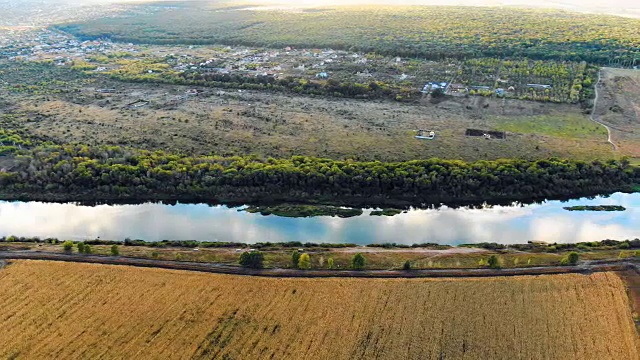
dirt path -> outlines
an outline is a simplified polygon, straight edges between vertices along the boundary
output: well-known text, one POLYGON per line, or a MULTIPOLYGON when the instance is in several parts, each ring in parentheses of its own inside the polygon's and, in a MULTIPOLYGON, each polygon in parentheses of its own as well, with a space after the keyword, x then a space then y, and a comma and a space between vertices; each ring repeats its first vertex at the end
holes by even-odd
POLYGON ((639 266, 638 261, 598 261, 588 262, 575 266, 560 266, 502 269, 437 269, 404 271, 400 270, 366 270, 362 271, 346 270, 307 270, 285 269, 251 269, 235 266, 207 263, 196 263, 106 256, 51 253, 22 251, 0 251, 0 260, 39 260, 118 265, 193 271, 223 274, 274 277, 296 277, 311 278, 334 277, 383 278, 424 278, 447 277, 484 277, 563 274, 570 273, 588 273, 608 271, 621 271, 635 269, 639 266))
POLYGON ((607 140, 612 146, 614 151, 618 151, 618 146, 612 141, 611 130, 608 126, 601 122, 595 119, 595 114, 599 98, 599 93, 598 89, 600 85, 601 81, 601 74, 602 70, 598 70, 598 78, 597 82, 594 87, 595 91, 595 96, 593 108, 590 117, 591 120, 602 126, 607 130, 608 136, 607 140))

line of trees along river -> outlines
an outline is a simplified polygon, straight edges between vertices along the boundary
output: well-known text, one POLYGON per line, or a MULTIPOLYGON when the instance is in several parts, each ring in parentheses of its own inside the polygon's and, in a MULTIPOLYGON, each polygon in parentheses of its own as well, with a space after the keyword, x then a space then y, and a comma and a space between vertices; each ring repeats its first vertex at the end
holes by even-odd
POLYGON ((350 205, 392 205, 401 206, 429 204, 501 200, 519 200, 535 198, 561 198, 571 196, 584 196, 631 190, 640 181, 640 170, 630 166, 627 161, 590 162, 554 159, 531 161, 513 159, 467 163, 462 161, 433 159, 391 163, 325 159, 299 156, 283 159, 260 159, 250 156, 221 157, 217 156, 188 157, 160 152, 139 151, 117 147, 94 147, 70 145, 39 147, 17 155, 12 171, 0 173, 0 196, 6 199, 56 200, 63 201, 104 200, 183 200, 213 203, 266 203, 287 202, 308 203, 319 202, 350 205))

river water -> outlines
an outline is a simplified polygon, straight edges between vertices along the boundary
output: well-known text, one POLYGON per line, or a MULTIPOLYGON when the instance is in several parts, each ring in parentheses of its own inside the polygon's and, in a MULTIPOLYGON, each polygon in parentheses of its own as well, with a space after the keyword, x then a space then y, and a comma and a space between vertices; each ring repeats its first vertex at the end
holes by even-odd
POLYGON ((391 217, 369 216, 370 210, 365 210, 362 216, 344 219, 335 217, 289 218, 239 212, 237 208, 199 204, 183 204, 171 205, 152 203, 133 205, 112 205, 84 206, 73 204, 30 202, 0 202, 0 236, 33 236, 80 240, 96 239, 122 240, 126 238, 156 241, 165 239, 240 242, 275 242, 288 241, 367 244, 393 242, 407 244, 430 242, 453 245, 478 242, 525 243, 530 240, 562 243, 612 239, 621 240, 640 237, 640 193, 632 194, 617 193, 607 197, 571 200, 566 202, 550 201, 541 204, 504 206, 479 209, 442 207, 438 209, 414 210, 391 217), (628 209, 622 212, 569 212, 561 208, 573 205, 622 205, 628 209))

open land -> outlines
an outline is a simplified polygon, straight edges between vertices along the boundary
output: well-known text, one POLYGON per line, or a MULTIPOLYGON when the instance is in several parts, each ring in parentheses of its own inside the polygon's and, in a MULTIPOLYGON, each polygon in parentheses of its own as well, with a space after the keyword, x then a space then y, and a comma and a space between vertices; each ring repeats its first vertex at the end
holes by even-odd
POLYGON ((426 358, 561 358, 576 356, 585 359, 629 359, 638 357, 638 340, 623 282, 613 273, 503 278, 430 280, 322 279, 273 279, 203 274, 176 271, 80 264, 68 264, 34 261, 17 261, 0 270, 1 305, 0 317, 5 333, 0 342, 3 357, 26 357, 55 356, 69 358, 116 356, 131 357, 143 354, 149 358, 322 358, 351 359, 426 358))
POLYGON ((610 127, 612 140, 617 144, 622 152, 633 158, 640 159, 640 149, 635 142, 639 137, 637 127, 640 120, 640 70, 621 69, 609 68, 603 68, 601 72, 601 81, 598 88, 600 96, 595 108, 594 116, 600 121, 610 127))

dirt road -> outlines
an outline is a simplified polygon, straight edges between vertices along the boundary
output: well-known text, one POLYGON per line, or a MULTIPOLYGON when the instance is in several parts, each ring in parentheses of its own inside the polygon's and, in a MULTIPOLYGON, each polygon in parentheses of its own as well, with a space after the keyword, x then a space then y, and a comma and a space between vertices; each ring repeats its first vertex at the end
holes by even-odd
POLYGON ((21 251, 0 251, 0 260, 41 260, 130 266, 193 271, 224 274, 273 277, 303 277, 307 278, 334 277, 383 278, 424 278, 447 277, 485 277, 531 275, 545 275, 571 273, 587 273, 609 271, 620 271, 634 269, 640 266, 640 262, 633 260, 599 262, 593 261, 574 266, 537 267, 505 269, 437 269, 404 271, 400 270, 366 270, 362 271, 348 270, 308 270, 286 269, 251 269, 234 266, 209 263, 196 263, 133 258, 104 256, 21 251))
POLYGON ((595 91, 595 96, 593 108, 590 117, 591 120, 599 124, 604 127, 607 131, 608 135, 608 141, 612 146, 614 151, 618 151, 618 147, 612 140, 611 131, 610 127, 601 122, 595 118, 595 114, 599 98, 599 93, 598 89, 601 83, 601 74, 602 70, 598 70, 598 78, 597 82, 594 87, 595 91))

